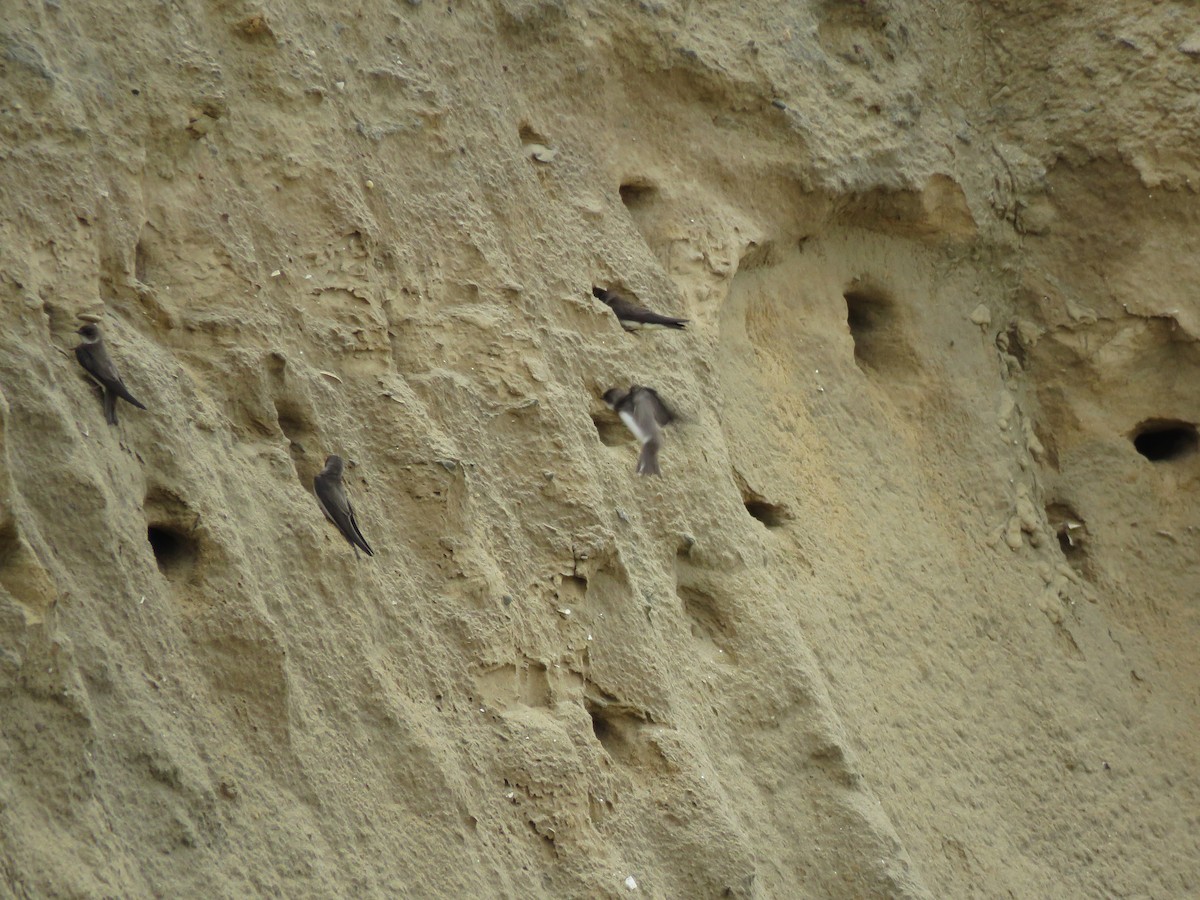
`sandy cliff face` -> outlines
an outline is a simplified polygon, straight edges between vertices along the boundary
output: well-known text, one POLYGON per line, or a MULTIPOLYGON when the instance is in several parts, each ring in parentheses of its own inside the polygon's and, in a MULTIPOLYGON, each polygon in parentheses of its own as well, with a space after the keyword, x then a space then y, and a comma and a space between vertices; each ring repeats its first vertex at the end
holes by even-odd
POLYGON ((1200 566, 1198 118, 1200 27, 1187 4, 947 2, 659 3, 68 3, 28 0, 5 12, 0 47, 0 883, 9 895, 40 896, 1184 896, 1200 890, 1200 566), (598 399, 604 389, 636 382, 655 386, 685 419, 668 430, 660 480, 635 477, 636 444, 598 399), (106 427, 98 394, 69 355, 80 314, 98 314, 127 385, 147 406, 106 427), (310 485, 328 452, 350 459, 346 482, 375 557, 361 560, 322 517, 310 485), (628 335, 590 292, 599 283, 691 321, 687 332, 628 335))

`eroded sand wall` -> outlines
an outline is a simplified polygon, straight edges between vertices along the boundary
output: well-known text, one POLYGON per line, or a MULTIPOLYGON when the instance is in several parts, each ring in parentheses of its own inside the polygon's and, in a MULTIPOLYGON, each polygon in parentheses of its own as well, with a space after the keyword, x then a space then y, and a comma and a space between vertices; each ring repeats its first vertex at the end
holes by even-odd
POLYGON ((1185 896, 1198 890, 1199 462, 1186 429, 1200 421, 1198 131, 1200 28, 1188 3, 945 3, 675 3, 67 3, 10 2, 0 38, 0 885, 15 896, 629 896, 682 897, 1185 896), (662 480, 635 477, 636 445, 598 399, 608 386, 653 384, 685 418, 667 432, 662 480), (99 396, 69 354, 80 314, 99 314, 126 383, 149 408, 105 426, 99 396), (357 561, 312 498, 311 478, 331 451, 352 460, 346 481, 375 558, 357 561), (691 321, 687 332, 627 335, 589 290, 599 283, 691 321))

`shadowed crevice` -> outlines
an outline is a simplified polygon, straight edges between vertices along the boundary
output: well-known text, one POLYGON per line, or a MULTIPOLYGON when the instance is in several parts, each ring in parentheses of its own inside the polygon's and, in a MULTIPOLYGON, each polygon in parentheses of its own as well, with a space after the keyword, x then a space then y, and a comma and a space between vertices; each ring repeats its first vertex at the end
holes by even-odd
POLYGON ((1152 462, 1168 462, 1183 459, 1194 455, 1200 447, 1200 438, 1195 424, 1177 420, 1163 419, 1148 419, 1139 424, 1133 431, 1132 440, 1135 448, 1139 454, 1152 462))
POLYGON ((160 571, 169 578, 190 568, 193 564, 197 555, 197 543, 181 531, 171 527, 150 525, 147 530, 147 536, 160 571))
POLYGON ((626 208, 633 212, 646 208, 655 200, 659 190, 647 180, 633 179, 620 184, 619 192, 622 202, 626 208))

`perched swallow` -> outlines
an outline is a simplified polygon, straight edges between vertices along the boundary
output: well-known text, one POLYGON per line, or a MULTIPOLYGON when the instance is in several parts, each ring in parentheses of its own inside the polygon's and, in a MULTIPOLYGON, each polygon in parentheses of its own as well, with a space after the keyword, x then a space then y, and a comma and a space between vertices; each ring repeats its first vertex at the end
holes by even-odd
POLYGON ((103 389, 105 418, 109 425, 117 425, 116 404, 118 396, 141 410, 147 409, 142 403, 135 399, 125 386, 117 370, 108 353, 98 325, 93 323, 86 323, 78 329, 77 333, 83 337, 83 342, 74 349, 77 361, 103 389))
POLYGON ((664 328, 683 329, 689 320, 662 315, 653 312, 641 306, 618 293, 597 287, 592 288, 593 295, 609 306, 613 311, 624 329, 630 331, 646 328, 664 328))
POLYGON ((674 421, 677 417, 666 405, 652 388, 632 384, 627 392, 614 387, 604 393, 603 398, 606 404, 618 414, 622 421, 642 445, 636 472, 640 475, 660 475, 658 453, 662 443, 662 428, 674 421))
POLYGON ((339 455, 331 455, 326 458, 324 469, 314 477, 314 490, 319 503, 325 515, 338 529, 355 550, 357 556, 359 547, 369 556, 373 556, 373 552, 360 531, 352 506, 345 491, 342 481, 344 462, 339 455))

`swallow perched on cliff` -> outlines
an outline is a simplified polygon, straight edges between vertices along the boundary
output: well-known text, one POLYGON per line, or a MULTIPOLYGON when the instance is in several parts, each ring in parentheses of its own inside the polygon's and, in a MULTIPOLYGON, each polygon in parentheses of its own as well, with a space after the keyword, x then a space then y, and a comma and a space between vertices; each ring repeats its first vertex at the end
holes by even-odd
POLYGON ((330 455, 326 459, 324 468, 314 478, 314 490, 319 503, 325 515, 337 528, 354 549, 357 557, 359 547, 369 556, 373 556, 373 551, 363 536, 357 522, 353 508, 346 493, 342 480, 344 465, 343 459, 337 455, 330 455))
POLYGON ((125 386, 115 366, 108 353, 98 325, 90 322, 77 329, 77 333, 84 339, 74 350, 77 361, 84 369, 103 389, 105 418, 109 425, 117 425, 116 402, 118 397, 140 409, 147 409, 142 403, 135 399, 125 386))
POLYGON ((594 286, 592 289, 593 295, 611 308, 624 329, 630 331, 646 328, 662 328, 683 329, 689 320, 662 315, 649 310, 616 292, 594 286))
POLYGON ((660 475, 658 453, 662 443, 662 428, 674 421, 677 417, 667 406, 654 389, 638 385, 631 385, 627 392, 617 388, 610 389, 603 394, 604 403, 616 412, 626 426, 642 444, 636 472, 640 475, 660 475))

